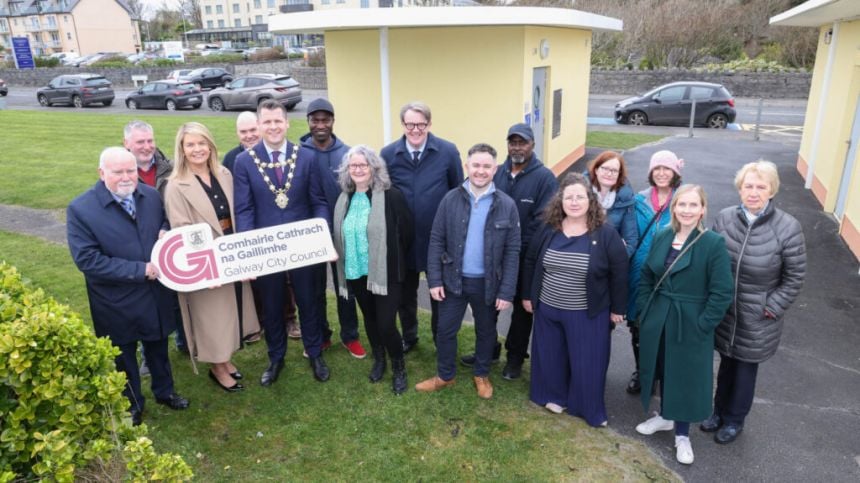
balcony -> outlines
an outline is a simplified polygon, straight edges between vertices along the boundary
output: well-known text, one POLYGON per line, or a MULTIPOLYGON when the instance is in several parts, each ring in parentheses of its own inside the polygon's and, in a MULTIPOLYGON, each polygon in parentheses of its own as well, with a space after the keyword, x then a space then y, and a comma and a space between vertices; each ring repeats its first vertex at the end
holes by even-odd
POLYGON ((44 25, 42 30, 47 31, 58 31, 58 25, 55 23, 49 23, 46 25, 44 25))
POLYGON ((42 29, 40 25, 26 24, 24 29, 28 32, 40 32, 42 29))
POLYGON ((298 12, 313 11, 313 4, 307 3, 308 4, 303 4, 281 5, 279 9, 281 13, 293 13, 298 12))

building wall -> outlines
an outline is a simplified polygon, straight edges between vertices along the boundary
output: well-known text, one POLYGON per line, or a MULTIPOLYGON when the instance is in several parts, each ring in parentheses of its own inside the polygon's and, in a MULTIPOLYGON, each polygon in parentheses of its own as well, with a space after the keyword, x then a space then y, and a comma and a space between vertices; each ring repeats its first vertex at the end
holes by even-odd
POLYGON ((140 46, 140 38, 136 23, 131 20, 129 13, 114 0, 83 0, 72 10, 82 56, 100 51, 130 53, 135 52, 136 46, 140 46))
POLYGON ((811 189, 825 211, 833 212, 836 206, 840 185, 844 177, 850 177, 844 215, 840 221, 840 231, 853 252, 860 258, 860 172, 860 159, 855 159, 853 172, 846 172, 846 161, 849 145, 846 141, 850 139, 857 104, 860 99, 860 20, 840 24, 834 43, 830 45, 824 43, 825 33, 832 27, 828 25, 822 27, 811 87, 798 162, 798 171, 806 178, 808 165, 813 164, 811 189), (829 83, 824 86, 826 66, 831 45, 836 48, 829 83), (816 127, 820 122, 820 126, 817 145, 814 144, 816 127))

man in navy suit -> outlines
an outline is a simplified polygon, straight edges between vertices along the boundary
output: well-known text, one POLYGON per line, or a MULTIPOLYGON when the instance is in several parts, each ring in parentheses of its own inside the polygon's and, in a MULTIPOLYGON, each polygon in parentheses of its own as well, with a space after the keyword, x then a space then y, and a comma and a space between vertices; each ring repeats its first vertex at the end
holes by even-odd
MULTIPOLYGON (((325 195, 315 165, 313 152, 287 141, 286 135, 289 125, 285 107, 275 100, 261 102, 257 110, 259 131, 262 139, 252 150, 241 153, 237 158, 234 168, 234 206, 236 226, 239 232, 273 226, 317 217, 330 220, 325 195)), ((302 338, 315 378, 322 382, 329 379, 329 370, 321 353, 323 316, 319 301, 319 293, 325 290, 325 263, 294 269, 289 271, 300 316, 302 338)), ((285 302, 284 291, 286 271, 257 278, 255 282, 262 300, 263 310, 263 324, 268 349, 269 365, 261 377, 261 384, 266 387, 275 382, 283 368, 287 345, 287 337, 282 318, 285 302)))
POLYGON ((122 352, 116 359, 117 370, 126 373, 128 383, 124 393, 130 401, 133 425, 141 424, 144 407, 136 350, 138 340, 143 343, 146 360, 151 372, 151 388, 157 402, 176 410, 187 409, 189 402, 175 392, 168 354, 168 336, 175 328, 174 310, 175 296, 165 287, 157 282, 158 270, 149 260, 154 244, 167 227, 161 196, 155 189, 138 183, 137 165, 133 155, 122 147, 109 147, 102 152, 99 163, 100 180, 91 189, 74 199, 67 208, 67 236, 72 258, 85 277, 90 309, 96 335, 108 337, 122 352))

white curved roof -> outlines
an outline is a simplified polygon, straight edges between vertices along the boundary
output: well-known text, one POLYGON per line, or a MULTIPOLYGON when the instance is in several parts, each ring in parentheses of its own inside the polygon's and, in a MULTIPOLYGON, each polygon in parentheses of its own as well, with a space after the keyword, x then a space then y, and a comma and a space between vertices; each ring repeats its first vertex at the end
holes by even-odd
POLYGON ((317 11, 282 14, 268 17, 269 31, 282 34, 297 33, 318 33, 331 30, 345 30, 372 29, 384 27, 395 28, 471 26, 519 26, 524 25, 604 31, 621 31, 623 24, 621 20, 571 9, 531 7, 408 7, 404 8, 342 9, 330 9, 317 11))

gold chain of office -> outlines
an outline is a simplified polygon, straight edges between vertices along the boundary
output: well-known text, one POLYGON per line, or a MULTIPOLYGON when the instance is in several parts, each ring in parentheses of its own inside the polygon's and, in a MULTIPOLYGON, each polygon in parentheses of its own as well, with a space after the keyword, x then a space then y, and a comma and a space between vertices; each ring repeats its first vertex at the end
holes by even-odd
POLYGON ((264 163, 260 160, 256 153, 253 149, 247 149, 249 153, 268 187, 275 196, 275 203, 279 208, 284 209, 288 206, 289 200, 287 193, 291 187, 291 182, 293 178, 299 149, 299 146, 294 144, 292 155, 284 161, 264 163), (269 177, 265 172, 265 168, 272 168, 279 167, 283 168, 288 165, 289 169, 286 175, 286 181, 285 186, 279 189, 274 185, 269 177))

